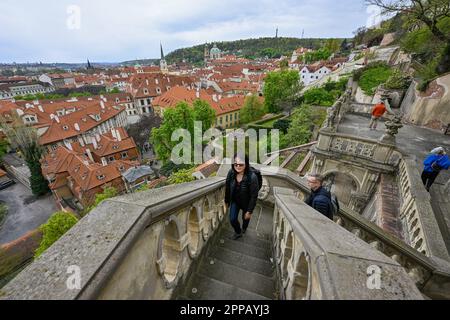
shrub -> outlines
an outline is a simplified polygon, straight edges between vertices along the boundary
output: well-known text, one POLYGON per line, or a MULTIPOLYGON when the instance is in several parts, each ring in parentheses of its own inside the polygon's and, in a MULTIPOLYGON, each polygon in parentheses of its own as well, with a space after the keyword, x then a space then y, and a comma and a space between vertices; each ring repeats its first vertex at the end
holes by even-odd
POLYGON ((3 220, 5 217, 7 213, 8 209, 6 205, 2 203, 0 203, 0 227, 2 224, 3 220))
POLYGON ((362 72, 361 76, 358 81, 359 85, 364 92, 368 95, 373 95, 380 84, 384 84, 389 78, 392 74, 392 71, 389 66, 385 65, 381 65, 369 68, 362 72))
POLYGON ((193 170, 194 169, 182 169, 178 171, 173 173, 172 174, 168 179, 167 182, 170 184, 179 184, 194 181, 195 179, 196 178, 192 176, 193 170))
POLYGON ((390 77, 388 79, 385 84, 385 88, 388 89, 394 89, 392 90, 401 89, 407 89, 410 83, 407 77, 402 74, 399 70, 394 70, 390 77))
POLYGON ((64 212, 60 211, 53 214, 46 223, 40 226, 39 229, 43 234, 43 237, 38 248, 36 249, 35 254, 35 258, 39 257, 43 252, 47 249, 63 235, 74 225, 77 223, 78 219, 74 215, 64 212))

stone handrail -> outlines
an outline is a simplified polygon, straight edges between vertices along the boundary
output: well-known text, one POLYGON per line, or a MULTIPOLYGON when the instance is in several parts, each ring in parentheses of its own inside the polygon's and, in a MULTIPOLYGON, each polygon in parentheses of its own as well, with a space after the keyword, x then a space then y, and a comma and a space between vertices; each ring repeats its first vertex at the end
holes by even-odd
POLYGON ((412 159, 402 157, 399 163, 399 186, 402 202, 400 209, 400 217, 407 235, 407 240, 412 247, 426 256, 435 257, 450 261, 450 257, 447 250, 430 202, 431 197, 424 187, 419 174, 416 168, 416 162, 412 159))
POLYGON ((365 166, 371 167, 375 165, 378 169, 382 169, 387 172, 391 172, 394 162, 393 157, 395 149, 395 145, 394 145, 376 140, 340 133, 332 132, 325 129, 322 129, 317 143, 314 149, 314 153, 319 153, 330 156, 337 153, 342 155, 342 161, 345 162, 347 157, 350 162, 354 162, 356 161, 365 166))
POLYGON ((274 188, 275 201, 273 235, 274 241, 274 254, 277 265, 277 270, 281 297, 287 299, 422 299, 422 296, 412 280, 401 266, 352 234, 334 223, 305 204, 295 196, 293 189, 279 188, 274 188), (379 273, 379 281, 372 282, 374 269, 379 273))
POLYGON ((79 222, 14 279, 0 290, 0 299, 169 299, 178 281, 188 269, 193 259, 197 257, 207 240, 217 228, 224 215, 224 189, 225 179, 220 177, 206 179, 117 197, 103 202, 79 222))
MULTIPOLYGON (((419 252, 404 242, 385 231, 375 224, 362 217, 357 213, 347 208, 341 206, 339 214, 336 218, 336 222, 341 226, 351 232, 370 245, 403 266, 408 274, 423 293, 429 297, 439 299, 443 298, 450 299, 450 263, 437 257, 428 257, 419 252)), ((263 167, 255 165, 260 169, 265 179, 269 180, 273 184, 275 178, 279 179, 286 183, 289 188, 296 190, 296 196, 301 200, 305 200, 310 192, 306 181, 288 170, 280 168, 263 167)), ((273 192, 274 186, 272 185, 271 189, 271 194, 269 198, 273 197, 273 192)))

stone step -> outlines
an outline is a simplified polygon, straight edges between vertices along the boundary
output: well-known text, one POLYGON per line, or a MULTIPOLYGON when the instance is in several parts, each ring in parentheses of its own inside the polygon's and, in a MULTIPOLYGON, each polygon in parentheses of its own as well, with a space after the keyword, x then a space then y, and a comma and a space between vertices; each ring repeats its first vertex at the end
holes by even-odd
MULTIPOLYGON (((254 246, 263 249, 267 250, 271 250, 271 242, 268 241, 266 237, 259 235, 256 231, 247 229, 246 233, 238 240, 241 240, 246 244, 254 246)), ((220 230, 218 239, 224 239, 222 240, 229 239, 233 234, 234 236, 234 232, 231 227, 229 228, 224 228, 220 230)))
POLYGON ((242 269, 262 275, 270 278, 274 276, 274 271, 273 264, 265 260, 263 260, 233 251, 223 248, 218 247, 214 247, 211 251, 209 256, 205 263, 209 261, 217 259, 228 264, 233 265, 242 269))
POLYGON ((218 238, 215 244, 217 247, 224 248, 245 255, 253 257, 267 261, 270 261, 271 251, 267 249, 260 248, 250 244, 245 243, 245 235, 237 240, 233 240, 226 238, 218 238))
POLYGON ((186 295, 189 299, 198 300, 269 300, 268 298, 223 282, 201 274, 195 273, 190 282, 191 283, 186 289, 186 295), (192 290, 195 289, 195 294, 192 290))
POLYGON ((274 298, 275 290, 275 283, 274 279, 261 275, 257 273, 248 271, 233 265, 228 264, 217 259, 215 259, 213 264, 208 263, 202 265, 198 272, 201 274, 239 288, 272 299, 274 298))
MULTIPOLYGON (((253 238, 257 238, 263 241, 270 242, 271 242, 271 233, 264 233, 257 230, 248 228, 246 232, 246 235, 248 235, 253 238)), ((230 223, 228 222, 229 223, 225 223, 222 228, 227 231, 231 233, 234 233, 234 230, 230 223)))

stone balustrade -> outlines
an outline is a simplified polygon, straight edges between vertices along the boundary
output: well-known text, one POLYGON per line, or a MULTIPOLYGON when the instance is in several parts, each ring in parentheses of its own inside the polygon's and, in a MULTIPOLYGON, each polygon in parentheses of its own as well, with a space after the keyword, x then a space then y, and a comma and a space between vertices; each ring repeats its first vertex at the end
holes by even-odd
MULTIPOLYGON (((225 176, 230 167, 223 164, 216 177, 113 198, 105 201, 80 221, 36 260, 0 291, 0 299, 171 299, 175 287, 186 274, 221 222, 225 223, 224 192, 225 176)), ((448 289, 449 272, 445 261, 424 256, 399 240, 393 239, 382 230, 352 212, 340 211, 341 224, 347 229, 360 229, 359 235, 371 235, 371 244, 366 244, 360 239, 320 215, 301 201, 308 195, 309 190, 304 180, 288 170, 254 165, 260 169, 263 175, 263 184, 259 199, 274 206, 274 254, 279 270, 282 298, 291 299, 372 299, 395 298, 402 299, 421 298, 413 282, 428 296, 446 297, 444 292, 448 289), (389 281, 389 291, 382 282, 380 291, 367 289, 367 268, 371 262, 380 266, 389 281), (394 248, 398 257, 388 252, 386 256, 374 249, 394 248)))
POLYGON ((412 159, 402 157, 399 163, 398 180, 400 193, 402 201, 400 209, 400 218, 406 231, 406 238, 410 245, 416 250, 429 257, 437 257, 445 260, 450 261, 450 257, 447 252, 444 240, 441 233, 430 203, 431 197, 424 187, 415 161, 412 159))
POLYGON ((215 177, 204 180, 121 196, 106 200, 81 220, 60 239, 8 284, 0 290, 0 299, 169 299, 174 288, 220 223, 224 216, 224 178, 215 177))
POLYGON ((401 240, 384 231, 378 226, 370 222, 356 213, 346 208, 341 208, 339 215, 334 218, 336 223, 367 243, 373 248, 381 252, 402 266, 422 293, 430 298, 443 299, 450 299, 450 264, 445 260, 429 258, 408 245, 401 240))
POLYGON ((392 157, 395 150, 395 145, 384 143, 380 141, 346 134, 332 132, 322 129, 316 146, 313 152, 321 153, 329 155, 334 154, 338 154, 342 155, 344 162, 346 158, 353 161, 360 160, 359 163, 367 164, 374 163, 370 166, 376 166, 384 170, 391 171, 393 170, 388 167, 394 163, 392 157))
POLYGON ((273 231, 274 245, 274 255, 276 262, 281 298, 288 299, 422 299, 420 292, 401 266, 358 238, 353 234, 343 229, 305 204, 295 196, 293 189, 279 188, 274 189, 275 202, 273 231), (373 272, 379 272, 379 282, 373 279, 373 272))

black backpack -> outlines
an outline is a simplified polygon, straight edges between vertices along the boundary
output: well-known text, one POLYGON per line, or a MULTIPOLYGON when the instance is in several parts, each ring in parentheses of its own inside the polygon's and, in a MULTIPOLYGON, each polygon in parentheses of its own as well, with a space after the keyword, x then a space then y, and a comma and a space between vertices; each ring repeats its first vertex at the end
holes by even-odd
POLYGON ((330 193, 331 195, 330 202, 331 202, 333 213, 332 211, 333 216, 339 215, 338 214, 340 209, 338 200, 335 194, 334 193, 330 193))
POLYGON ((262 188, 263 178, 262 180, 262 175, 260 171, 260 170, 257 169, 253 167, 250 167, 250 171, 254 173, 256 176, 258 180, 258 191, 262 188))

